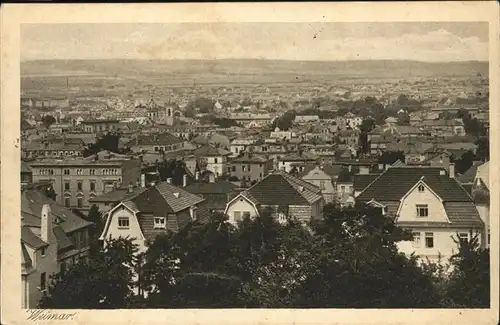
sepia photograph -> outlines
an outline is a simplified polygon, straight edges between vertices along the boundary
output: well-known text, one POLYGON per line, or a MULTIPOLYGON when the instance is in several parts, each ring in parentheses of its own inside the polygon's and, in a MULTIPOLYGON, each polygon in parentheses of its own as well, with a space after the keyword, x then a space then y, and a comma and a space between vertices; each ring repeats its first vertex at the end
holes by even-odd
MULTIPOLYGON (((19 168, 6 171, 2 152, 2 180, 7 173, 20 184, 10 188, 21 205, 7 217, 19 220, 20 246, 11 249, 20 261, 20 297, 20 308, 29 311, 29 321, 74 319, 69 310, 178 309, 392 309, 492 309, 491 256, 492 232, 498 225, 498 209, 491 208, 498 182, 490 169, 490 120, 494 114, 490 94, 491 64, 490 21, 327 21, 319 18, 315 21, 291 21, 81 22, 25 22, 19 24, 19 126, 16 151, 19 168)), ((10 118, 3 109, 2 120, 10 118)))

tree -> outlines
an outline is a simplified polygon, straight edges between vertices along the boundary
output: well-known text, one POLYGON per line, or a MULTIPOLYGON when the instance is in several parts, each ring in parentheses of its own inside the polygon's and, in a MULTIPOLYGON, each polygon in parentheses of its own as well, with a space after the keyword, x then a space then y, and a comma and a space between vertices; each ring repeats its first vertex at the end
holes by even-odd
POLYGON ((48 296, 42 298, 40 302, 40 308, 63 309, 90 309, 127 308, 132 298, 133 276, 132 268, 133 262, 133 255, 137 250, 137 246, 133 244, 132 239, 123 238, 109 240, 107 247, 94 256, 90 256, 88 263, 82 260, 72 265, 63 273, 59 273, 52 277, 48 296))
POLYGON ((405 161, 405 156, 403 152, 401 151, 386 151, 379 157, 378 162, 381 164, 387 165, 391 165, 395 163, 395 162, 399 160, 403 162, 405 161))
POLYGON ((462 174, 466 172, 473 164, 473 163, 476 159, 476 155, 470 150, 466 152, 458 159, 453 160, 452 162, 455 163, 455 169, 457 173, 462 174))
POLYGON ((116 153, 120 152, 119 148, 120 134, 118 133, 114 133, 108 132, 96 141, 96 143, 88 145, 85 149, 83 153, 84 157, 87 157, 98 153, 104 150, 116 153))
POLYGON ((478 139, 477 139, 475 143, 477 146, 476 153, 476 155, 481 161, 486 162, 484 161, 489 161, 489 138, 487 137, 482 137, 478 139))
POLYGON ((361 124, 360 126, 360 130, 361 132, 359 138, 360 153, 368 153, 370 149, 370 146, 368 140, 368 133, 372 131, 375 126, 375 121, 372 119, 364 119, 361 124))
POLYGON ((396 308, 429 307, 437 303, 437 297, 429 277, 422 273, 417 264, 415 258, 409 258, 398 252, 396 245, 398 241, 411 239, 411 234, 397 227, 393 219, 382 215, 380 210, 361 205, 354 208, 342 209, 334 205, 326 205, 324 213, 324 219, 313 223, 312 228, 315 234, 314 243, 322 243, 314 246, 314 272, 308 273, 302 287, 300 307, 322 306, 326 307, 371 308, 396 308))
POLYGON ((42 122, 47 129, 50 125, 56 123, 56 118, 54 116, 50 115, 46 115, 42 117, 42 122))
POLYGON ((52 185, 48 185, 48 186, 43 187, 43 191, 46 196, 51 199, 55 201, 56 201, 57 195, 52 185))
POLYGON ((90 208, 87 216, 85 219, 93 223, 89 231, 89 235, 91 242, 91 252, 98 252, 102 245, 99 240, 99 238, 102 233, 104 229, 104 222, 102 214, 94 203, 90 208))
POLYGON ((280 130, 286 131, 290 129, 297 114, 295 110, 291 110, 286 112, 282 115, 283 116, 276 118, 273 122, 272 127, 274 130, 277 126, 280 130))
POLYGON ((183 186, 183 177, 186 173, 186 166, 184 161, 178 159, 172 158, 173 159, 162 160, 158 165, 158 170, 161 180, 164 181, 171 177, 172 181, 172 184, 178 186, 183 186))
POLYGON ((484 249, 480 247, 479 238, 479 234, 473 234, 471 230, 470 235, 470 239, 461 239, 458 235, 454 238, 455 242, 458 246, 458 253, 453 256, 451 260, 453 270, 450 276, 447 291, 448 297, 456 304, 464 308, 490 308, 490 266, 489 249, 484 249))

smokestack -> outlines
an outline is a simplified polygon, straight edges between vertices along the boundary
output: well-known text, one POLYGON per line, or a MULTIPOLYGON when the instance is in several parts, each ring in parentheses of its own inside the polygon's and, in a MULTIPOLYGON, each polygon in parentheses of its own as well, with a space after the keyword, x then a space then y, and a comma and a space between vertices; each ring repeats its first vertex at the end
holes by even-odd
POLYGON ((183 176, 183 187, 186 187, 187 186, 188 176, 189 175, 185 174, 183 176))
POLYGON ((451 178, 455 178, 455 165, 454 163, 450 163, 449 166, 449 177, 451 178))
POLYGON ((131 182, 128 186, 128 192, 131 193, 133 192, 134 187, 132 183, 131 182))
POLYGON ((199 179, 200 174, 198 171, 195 173, 195 178, 197 182, 199 179))
POLYGON ((172 184, 172 178, 167 178, 167 182, 168 184, 172 184))
POLYGON ((55 242, 55 237, 52 230, 52 216, 51 209, 49 204, 44 204, 42 208, 41 217, 41 239, 45 242, 49 244, 51 244, 55 242))
POLYGON ((144 188, 146 187, 146 179, 145 174, 141 174, 141 187, 144 188))

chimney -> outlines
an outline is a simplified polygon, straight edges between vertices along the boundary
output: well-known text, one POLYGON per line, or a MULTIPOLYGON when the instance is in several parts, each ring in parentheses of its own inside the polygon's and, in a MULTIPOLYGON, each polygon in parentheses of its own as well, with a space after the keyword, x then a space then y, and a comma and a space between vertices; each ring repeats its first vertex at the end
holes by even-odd
POLYGON ((131 193, 133 192, 134 188, 133 184, 131 182, 128 186, 128 192, 131 193))
POLYGON ((449 166, 449 177, 451 178, 455 178, 455 165, 454 163, 450 163, 449 166))
POLYGON ((198 171, 195 173, 195 178, 197 182, 199 179, 200 174, 198 171))
POLYGON ((146 187, 146 179, 145 174, 141 174, 141 187, 144 188, 146 187))
POLYGON ((378 164, 378 168, 380 171, 384 169, 384 164, 378 164))
POLYGON ((440 170, 440 175, 442 176, 446 175, 446 174, 445 170, 440 170))
POLYGON ((45 242, 49 244, 55 243, 55 235, 53 234, 52 227, 52 221, 53 223, 52 217, 51 208, 49 204, 44 204, 42 208, 41 217, 41 239, 45 242))
POLYGON ((385 166, 385 170, 388 170, 390 166, 391 165, 387 164, 385 166))
POLYGON ((167 178, 167 182, 168 184, 172 184, 172 178, 167 178))
POLYGON ((186 187, 187 186, 188 176, 189 175, 185 174, 183 176, 183 187, 186 187))

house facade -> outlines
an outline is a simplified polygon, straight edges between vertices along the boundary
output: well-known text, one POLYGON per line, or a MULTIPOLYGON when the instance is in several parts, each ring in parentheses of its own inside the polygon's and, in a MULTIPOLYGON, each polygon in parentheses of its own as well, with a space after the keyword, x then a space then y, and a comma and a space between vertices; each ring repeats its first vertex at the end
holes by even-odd
POLYGON ((414 239, 398 243, 398 249, 407 254, 415 253, 420 258, 438 262, 440 256, 444 262, 457 252, 458 247, 454 240, 458 236, 465 238, 470 236, 470 232, 478 233, 483 246, 485 242, 484 225, 472 198, 456 179, 453 171, 447 172, 444 168, 422 167, 390 167, 379 176, 360 193, 356 199, 360 202, 376 202, 385 207, 388 215, 394 217, 398 226, 412 231, 414 239))
POLYGON ((273 161, 260 156, 249 154, 245 154, 240 157, 233 159, 229 164, 228 171, 231 177, 235 177, 239 180, 245 180, 249 182, 258 181, 264 178, 269 172, 273 167, 273 161))
POLYGON ((251 187, 235 196, 226 206, 225 213, 228 217, 229 222, 236 225, 247 217, 253 218, 260 215, 263 209, 270 208, 273 216, 280 222, 286 222, 288 217, 295 218, 301 222, 307 222, 313 219, 318 219, 322 218, 322 212, 324 204, 324 200, 321 194, 321 189, 305 181, 290 175, 282 171, 275 171, 267 176, 262 180, 251 187))
POLYGON ((302 179, 309 183, 316 186, 321 189, 321 193, 324 199, 326 204, 329 203, 334 202, 336 193, 336 189, 331 175, 327 174, 320 166, 316 166, 316 167, 303 176, 302 179))
POLYGON ((51 182, 54 189, 57 195, 56 202, 70 208, 74 208, 85 209, 89 208, 89 200, 105 193, 109 192, 123 184, 135 184, 140 182, 141 172, 141 162, 137 159, 119 158, 115 159, 111 158, 102 158, 97 160, 92 156, 87 158, 57 160, 51 159, 36 161, 31 164, 32 173, 34 182, 42 182, 46 181, 51 182))
POLYGON ((156 236, 167 233, 168 231, 177 232, 195 220, 202 221, 209 219, 209 212, 207 208, 205 199, 166 182, 163 182, 147 189, 135 197, 119 203, 105 214, 106 221, 105 226, 100 238, 105 243, 106 239, 130 236, 131 238, 135 238, 134 243, 138 245, 139 252, 145 252, 149 244, 155 240, 156 236))
POLYGON ((91 223, 77 216, 72 211, 61 206, 36 189, 25 189, 21 194, 21 258, 22 308, 36 308, 41 298, 45 295, 50 294, 48 290, 51 275, 61 272, 65 272, 68 266, 88 257, 90 247, 88 231, 91 223))

